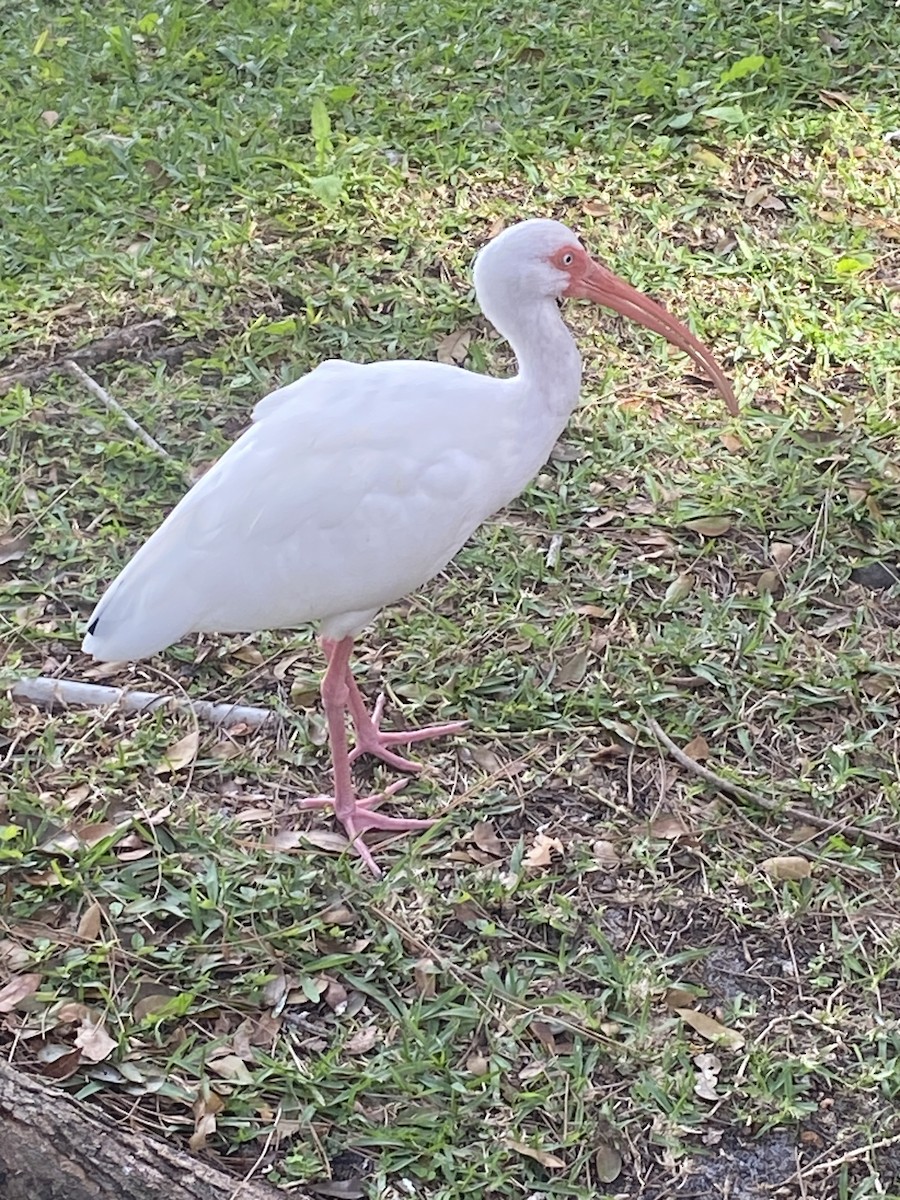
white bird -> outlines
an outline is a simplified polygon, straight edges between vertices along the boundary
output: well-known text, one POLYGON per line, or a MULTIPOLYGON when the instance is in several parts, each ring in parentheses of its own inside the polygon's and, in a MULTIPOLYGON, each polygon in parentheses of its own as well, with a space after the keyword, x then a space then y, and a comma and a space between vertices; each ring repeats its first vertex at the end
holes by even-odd
POLYGON ((321 688, 333 763, 333 797, 302 801, 308 807, 331 805, 351 844, 375 873, 380 873, 362 836, 367 830, 404 831, 426 828, 434 822, 391 817, 376 810, 401 784, 369 797, 355 793, 350 763, 363 752, 402 770, 420 769, 391 747, 459 731, 464 722, 393 733, 380 730, 381 703, 370 716, 349 665, 353 640, 381 609, 428 581, 450 561, 479 525, 518 495, 544 464, 578 401, 582 360, 557 304, 564 296, 593 300, 657 332, 688 354, 712 377, 732 413, 738 410, 731 386, 710 352, 665 310, 592 259, 569 228, 553 220, 535 219, 505 229, 478 254, 474 270, 476 296, 484 313, 515 351, 519 374, 501 380, 431 361, 387 361, 363 365, 333 360, 264 398, 253 411, 253 423, 183 498, 112 583, 90 617, 82 650, 99 660, 130 660, 152 655, 193 632, 245 633, 317 622, 328 664, 321 688), (346 715, 357 734, 354 752, 348 750, 346 715))

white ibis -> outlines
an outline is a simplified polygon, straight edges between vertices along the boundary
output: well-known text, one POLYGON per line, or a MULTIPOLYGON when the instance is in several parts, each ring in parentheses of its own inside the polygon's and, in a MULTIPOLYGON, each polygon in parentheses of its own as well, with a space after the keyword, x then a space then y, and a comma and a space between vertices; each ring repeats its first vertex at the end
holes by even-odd
POLYGON ((518 495, 544 463, 578 401, 582 359, 557 305, 565 297, 592 300, 650 328, 687 353, 711 376, 732 414, 738 410, 731 386, 708 349, 668 312, 591 258, 568 227, 540 218, 507 228, 479 253, 474 270, 475 293, 484 313, 512 346, 520 369, 514 378, 497 379, 430 361, 387 361, 365 365, 329 360, 297 381, 270 394, 255 407, 252 424, 183 498, 112 583, 91 615, 82 649, 101 661, 137 659, 156 653, 192 632, 245 633, 318 622, 327 665, 321 689, 333 762, 333 796, 302 801, 306 807, 330 805, 356 851, 376 874, 380 873, 362 836, 369 830, 397 832, 425 829, 433 822, 389 816, 377 810, 401 784, 369 797, 356 794, 350 764, 358 754, 373 754, 398 770, 420 769, 393 747, 460 731, 464 722, 390 733, 380 729, 381 702, 370 716, 349 665, 353 640, 381 608, 426 583, 449 562, 479 525, 518 495), (356 731, 355 750, 348 750, 346 715, 356 731))

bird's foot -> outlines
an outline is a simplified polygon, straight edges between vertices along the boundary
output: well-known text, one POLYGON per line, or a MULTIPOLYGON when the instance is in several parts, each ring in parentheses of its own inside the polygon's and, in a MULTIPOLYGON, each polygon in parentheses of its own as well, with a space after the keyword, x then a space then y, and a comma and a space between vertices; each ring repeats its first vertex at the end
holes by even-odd
POLYGON ((408 780, 400 780, 388 786, 383 792, 364 797, 351 797, 348 801, 340 803, 333 797, 323 795, 299 800, 300 807, 306 809, 334 808, 334 815, 344 828, 351 846, 356 851, 376 877, 383 875, 362 837, 369 829, 399 834, 428 829, 437 822, 433 819, 416 819, 393 817, 375 810, 407 784, 408 780))
POLYGON ((371 715, 366 712, 353 713, 356 744, 350 755, 351 763, 364 754, 370 754, 396 769, 415 772, 423 770, 423 765, 393 752, 392 747, 451 735, 463 731, 469 722, 460 721, 393 732, 385 732, 380 729, 380 723, 383 715, 385 699, 383 693, 378 699, 371 715))

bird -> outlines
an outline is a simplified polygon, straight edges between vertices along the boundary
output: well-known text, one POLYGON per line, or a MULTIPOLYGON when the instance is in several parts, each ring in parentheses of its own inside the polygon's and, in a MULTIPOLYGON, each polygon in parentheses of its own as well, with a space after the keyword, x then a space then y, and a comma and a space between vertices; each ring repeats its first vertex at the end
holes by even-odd
POLYGON ((395 747, 462 732, 465 721, 394 732, 382 730, 383 696, 370 713, 350 666, 353 643, 381 609, 425 584, 447 565, 481 524, 519 495, 544 465, 579 400, 582 358, 560 310, 565 299, 591 300, 661 335, 692 358, 711 377, 732 415, 739 412, 732 386, 709 349, 669 312, 590 255, 573 231, 557 220, 534 218, 508 226, 478 251, 472 275, 480 310, 513 349, 517 373, 501 379, 436 361, 395 360, 366 363, 330 359, 256 403, 249 426, 184 496, 109 585, 87 622, 82 651, 100 661, 140 660, 194 633, 244 634, 316 624, 327 664, 320 688, 331 750, 332 793, 299 801, 304 808, 331 807, 351 846, 375 876, 382 874, 364 837, 370 831, 398 834, 427 829, 434 821, 390 815, 380 810, 407 780, 396 781, 377 794, 361 795, 354 787, 351 765, 365 753, 404 773, 422 769, 395 747), (347 718, 356 733, 352 752, 348 740, 347 718))

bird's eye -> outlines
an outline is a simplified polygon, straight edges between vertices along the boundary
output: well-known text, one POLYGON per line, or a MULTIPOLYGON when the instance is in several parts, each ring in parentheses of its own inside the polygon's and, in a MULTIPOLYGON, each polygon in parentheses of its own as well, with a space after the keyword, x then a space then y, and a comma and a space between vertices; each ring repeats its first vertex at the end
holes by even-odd
POLYGON ((561 261, 564 266, 572 265, 574 258, 573 253, 568 252, 563 255, 561 261))

